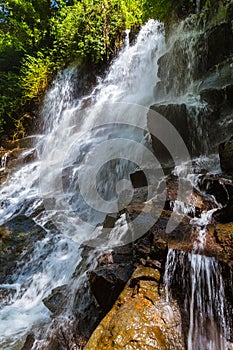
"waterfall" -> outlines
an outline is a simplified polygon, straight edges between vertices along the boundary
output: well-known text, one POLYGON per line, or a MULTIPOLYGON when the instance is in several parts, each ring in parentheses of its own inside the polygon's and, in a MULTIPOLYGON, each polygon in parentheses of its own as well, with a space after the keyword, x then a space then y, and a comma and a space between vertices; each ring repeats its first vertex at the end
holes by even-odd
POLYGON ((186 318, 189 319, 186 331, 187 333, 187 350, 200 350, 204 349, 209 350, 226 350, 226 330, 227 330, 225 318, 226 311, 225 308, 225 299, 224 288, 221 269, 215 258, 207 257, 202 255, 191 253, 187 253, 170 249, 168 253, 164 278, 167 292, 167 300, 169 300, 169 291, 175 298, 179 293, 180 301, 183 297, 182 307, 186 312, 186 318))
MULTIPOLYGON (((208 155, 212 152, 217 152, 218 136, 229 133, 218 122, 214 123, 211 108, 201 96, 203 89, 208 89, 211 78, 205 84, 205 76, 208 71, 217 69, 208 58, 214 55, 208 41, 208 21, 203 20, 203 13, 199 13, 201 9, 201 2, 197 0, 196 5, 197 15, 193 15, 181 22, 168 41, 166 53, 160 59, 158 74, 161 81, 155 86, 155 94, 158 112, 173 108, 173 118, 186 143, 192 157, 200 157, 194 159, 196 174, 202 174, 201 163, 205 159, 204 169, 210 174, 221 173, 217 157, 209 170, 210 164, 215 160, 208 155), (181 123, 188 125, 188 129, 182 129, 181 123), (178 115, 181 120, 180 125, 176 120, 178 115), (213 124, 217 131, 211 130, 213 124)), ((188 253, 174 249, 170 249, 167 258, 164 280, 168 300, 169 296, 177 299, 182 313, 183 323, 183 332, 188 350, 218 350, 224 350, 228 349, 227 341, 230 331, 226 321, 227 317, 232 318, 227 312, 226 291, 223 281, 223 273, 219 262, 214 258, 205 256, 207 227, 215 210, 222 206, 213 199, 213 209, 204 211, 199 218, 195 217, 190 222, 193 233, 192 251, 188 253)), ((178 215, 191 213, 195 216, 195 208, 187 207, 184 202, 175 201, 173 209, 178 215)), ((199 175, 193 174, 185 179, 191 182, 193 187, 201 193, 198 183, 199 175)), ((184 164, 173 172, 177 176, 182 177, 182 167, 186 168, 189 164, 184 164)), ((211 88, 219 88, 214 79, 211 88)))
MULTIPOLYGON (((153 87, 157 80, 157 61, 164 49, 163 25, 151 19, 141 30, 134 44, 130 47, 127 32, 126 43, 119 55, 113 62, 106 76, 99 79, 98 83, 87 96, 76 98, 75 87, 79 78, 78 67, 68 68, 58 76, 44 100, 42 111, 43 119, 43 133, 38 136, 39 141, 34 146, 38 156, 36 160, 23 166, 11 176, 9 180, 1 186, 0 224, 7 225, 12 220, 17 220, 19 214, 33 221, 37 229, 43 232, 42 237, 32 242, 32 246, 22 254, 13 274, 9 276, 7 283, 0 284, 0 288, 12 291, 11 297, 2 298, 0 302, 0 346, 2 350, 20 349, 28 333, 32 330, 38 333, 37 328, 49 329, 50 313, 41 301, 49 295, 54 288, 67 284, 74 293, 82 286, 86 278, 86 271, 82 271, 76 280, 72 280, 72 275, 81 258, 82 249, 81 244, 89 238, 89 234, 95 237, 97 230, 96 225, 102 222, 106 214, 102 215, 95 209, 90 209, 85 201, 83 201, 77 183, 77 174, 84 165, 83 160, 97 146, 107 140, 120 136, 131 139, 134 129, 137 144, 146 144, 145 130, 137 130, 137 127, 114 128, 114 118, 111 125, 105 122, 107 118, 111 117, 112 111, 104 107, 107 102, 123 103, 118 112, 123 115, 128 110, 133 109, 129 113, 136 114, 132 104, 139 104, 148 108, 153 101, 153 87), (88 234, 86 226, 81 224, 86 220, 91 221, 88 234), (103 123, 99 122, 104 114, 103 123)), ((136 166, 132 155, 133 161, 111 162, 106 170, 99 169, 99 189, 107 201, 117 195, 116 185, 118 181, 124 187, 124 177, 136 166)), ((88 269, 95 268, 98 249, 89 258, 88 269)), ((91 176, 96 165, 90 164, 85 180, 92 187, 91 176)), ((146 126, 146 108, 144 114, 140 114, 140 125, 146 126)), ((36 347, 43 349, 43 339, 38 341, 36 347)), ((117 241, 116 227, 111 236, 113 240, 117 241)), ((133 154, 135 149, 132 145, 128 152, 133 154)), ((121 156, 116 148, 115 159, 121 156)), ((65 316, 70 317, 72 305, 65 316)), ((123 217, 118 223, 121 230, 123 217)))
MULTIPOLYGON (((212 215, 216 211, 219 204, 214 200, 213 204, 217 207, 203 212, 200 217, 195 217, 189 222, 192 226, 193 236, 193 247, 191 252, 186 252, 173 249, 169 249, 165 268, 164 281, 166 292, 166 300, 169 301, 170 296, 178 300, 184 321, 183 330, 187 347, 188 350, 227 350, 227 337, 230 332, 226 319, 228 315, 226 308, 225 288, 222 275, 222 269, 219 262, 213 257, 208 257, 204 255, 206 243, 207 226, 211 221, 212 215)), ((210 171, 216 171, 215 164, 211 164, 210 158, 198 158, 197 165, 205 161, 207 162, 206 167, 210 171)), ((180 214, 187 211, 184 202, 179 205, 174 205, 173 210, 180 214)), ((192 174, 189 178, 195 188, 198 188, 198 181, 199 175, 192 174)), ((174 173, 182 176, 182 167, 174 169, 174 173)))
MULTIPOLYGON (((129 204, 133 192, 129 174, 138 167, 155 170, 157 180, 164 176, 163 172, 159 172, 151 151, 150 137, 147 128, 147 117, 148 107, 155 103, 185 104, 189 118, 189 127, 195 129, 195 137, 190 140, 194 153, 203 154, 196 162, 196 171, 203 168, 202 164, 212 167, 211 172, 216 171, 216 158, 202 156, 209 150, 202 113, 207 106, 196 94, 199 84, 198 72, 193 68, 206 59, 193 54, 198 44, 198 37, 203 35, 203 28, 190 32, 189 21, 183 22, 173 38, 165 45, 163 25, 151 19, 140 31, 134 44, 130 45, 128 30, 124 46, 104 76, 98 77, 97 82, 86 95, 82 95, 82 74, 79 67, 70 67, 59 73, 43 102, 42 111, 43 120, 41 134, 37 135, 38 142, 33 145, 38 157, 13 173, 6 183, 1 185, 0 225, 4 227, 21 218, 33 222, 35 230, 31 243, 23 249, 14 270, 0 286, 0 290, 8 292, 0 300, 0 346, 1 350, 20 350, 27 334, 34 331, 38 338, 33 350, 46 349, 46 336, 63 323, 72 323, 74 301, 78 290, 82 290, 87 283, 86 271, 96 267, 97 259, 104 249, 126 243, 126 237, 135 234, 128 225, 126 213, 122 213, 125 205, 129 204), (42 300, 50 295, 52 290, 61 286, 68 286, 71 296, 66 305, 66 311, 52 322, 49 313, 42 300), (106 236, 102 224, 109 213, 116 219, 115 226, 106 236), (84 262, 82 255, 85 245, 92 249, 84 262), (178 48, 186 59, 179 62, 178 48), (80 268, 73 279, 73 274, 78 263, 80 268), (198 148, 201 139, 205 139, 202 149, 198 148)), ((225 318, 225 293, 221 267, 215 258, 204 256, 206 228, 218 204, 214 202, 213 209, 203 212, 200 218, 194 218, 191 223, 196 234, 190 253, 169 249, 164 279, 167 292, 167 302, 171 296, 178 300, 184 321, 184 330, 188 350, 226 350, 226 339, 228 330, 225 318)), ((173 208, 175 214, 184 216, 191 211, 182 200, 175 200, 173 208)), ((174 169, 173 175, 183 179, 192 165, 184 163, 174 169)), ((190 181, 193 187, 197 187, 199 175, 191 174, 184 181, 190 181)), ((80 299, 79 312, 83 312, 88 301, 85 295, 80 299)), ((1 167, 6 167, 7 155, 2 161, 1 167)), ((195 207, 190 209, 195 216, 195 207)), ((146 226, 145 217, 141 226, 146 226)))

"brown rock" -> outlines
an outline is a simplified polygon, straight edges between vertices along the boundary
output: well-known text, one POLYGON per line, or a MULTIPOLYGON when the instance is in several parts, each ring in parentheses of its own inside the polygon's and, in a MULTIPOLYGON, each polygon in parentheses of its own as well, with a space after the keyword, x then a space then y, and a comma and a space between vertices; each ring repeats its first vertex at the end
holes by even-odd
POLYGON ((25 342, 21 350, 31 350, 35 341, 35 339, 34 334, 29 334, 27 337, 25 342))
POLYGON ((138 350, 139 349, 150 350, 155 349, 159 350, 184 349, 184 345, 180 330, 181 320, 177 306, 165 302, 164 295, 160 295, 158 291, 160 277, 160 273, 156 270, 149 267, 143 267, 141 266, 136 269, 131 279, 119 297, 114 306, 93 333, 85 349, 87 350, 118 349, 138 350))
POLYGON ((215 241, 215 243, 219 246, 214 250, 218 252, 219 258, 225 259, 225 260, 233 262, 233 222, 229 222, 231 223, 221 224, 217 224, 215 227, 213 226, 209 228, 209 233, 214 237, 215 241))

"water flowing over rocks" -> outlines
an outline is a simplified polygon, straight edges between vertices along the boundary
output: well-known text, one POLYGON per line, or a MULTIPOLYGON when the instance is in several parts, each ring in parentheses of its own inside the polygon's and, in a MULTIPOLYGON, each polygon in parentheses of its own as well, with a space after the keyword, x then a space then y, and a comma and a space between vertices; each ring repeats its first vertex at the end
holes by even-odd
MULTIPOLYGON (((192 15, 182 22, 175 31, 168 39, 166 53, 158 60, 158 75, 160 79, 154 89, 154 93, 156 104, 152 105, 151 109, 157 111, 170 121, 180 133, 191 155, 196 156, 205 153, 217 152, 220 143, 226 141, 233 130, 232 119, 233 114, 232 95, 232 85, 233 81, 232 68, 233 42, 232 21, 232 3, 228 1, 218 1, 214 6, 215 11, 204 9, 196 15, 192 15)), ((152 134, 152 144, 156 155, 161 153, 161 147, 152 134)), ((149 131, 152 124, 157 122, 153 117, 153 113, 148 113, 148 125, 149 131)), ((169 163, 169 155, 162 150, 162 154, 165 154, 165 159, 161 159, 166 167, 169 163)), ((224 158, 223 146, 220 146, 220 153, 224 158)))
MULTIPOLYGON (((232 112, 232 51, 233 47, 231 22, 232 2, 228 4, 219 22, 213 16, 220 16, 220 7, 214 15, 211 9, 193 16, 182 22, 165 47, 162 25, 151 21, 143 28, 134 44, 125 48, 110 68, 109 72, 87 97, 74 102, 74 96, 82 96, 83 86, 79 87, 75 69, 68 70, 54 84, 45 101, 46 131, 38 142, 35 150, 32 145, 15 145, 2 152, 3 181, 8 180, 9 189, 3 186, 1 206, 3 221, 0 227, 0 246, 1 256, 0 279, 1 302, 0 315, 4 328, 1 334, 0 343, 3 349, 37 350, 114 349, 188 349, 207 350, 225 350, 232 345, 233 324, 232 313, 233 287, 232 280, 233 194, 231 156, 231 140, 226 142, 233 133, 232 112), (102 141, 121 140, 123 135, 130 138, 135 132, 137 144, 148 144, 148 134, 131 127, 115 129, 106 123, 94 128, 102 115, 109 117, 109 110, 96 108, 112 99, 116 103, 141 104, 151 108, 145 119, 149 129, 156 124, 156 113, 160 113, 179 131, 192 157, 201 156, 176 166, 171 154, 155 135, 151 135, 152 149, 165 171, 153 187, 149 185, 145 174, 157 176, 157 169, 148 164, 142 169, 126 162, 110 161, 106 170, 97 174, 101 180, 98 190, 106 195, 105 200, 115 198, 118 193, 114 187, 118 181, 127 180, 134 195, 124 208, 113 214, 109 208, 94 226, 89 240, 87 227, 83 228, 81 221, 95 216, 97 210, 90 210, 82 197, 76 175, 85 160, 86 154, 102 141), (146 228, 150 218, 156 218, 150 228, 144 231, 140 238, 135 239, 131 223, 140 217, 138 228, 146 228), (109 247, 103 229, 109 229, 113 246, 109 247), (120 239, 128 234, 133 242, 124 245, 120 239), (43 169, 37 170, 40 156, 45 157, 43 169), (210 156, 210 152, 217 152, 220 142, 220 163, 218 156, 210 156), (171 219, 173 226, 171 233, 167 228, 171 219), (67 198, 68 211, 63 205, 67 198), (80 211, 82 216, 76 220, 80 211)), ((88 179, 97 168, 93 158, 84 178, 89 187, 93 185, 88 179)), ((125 104, 120 111, 124 116, 125 104)), ((134 146, 131 155, 137 153, 134 146)))

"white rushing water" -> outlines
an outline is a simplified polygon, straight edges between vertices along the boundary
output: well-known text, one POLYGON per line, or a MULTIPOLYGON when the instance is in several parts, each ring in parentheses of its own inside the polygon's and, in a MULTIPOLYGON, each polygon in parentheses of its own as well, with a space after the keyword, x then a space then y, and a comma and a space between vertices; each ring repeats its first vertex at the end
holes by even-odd
MULTIPOLYGON (((95 238, 101 231, 101 226, 95 226, 102 223, 107 213, 117 212, 119 208, 118 196, 123 188, 130 192, 129 181, 129 174, 144 158, 144 149, 140 146, 148 144, 147 125, 147 110, 138 114, 138 105, 148 107, 165 96, 154 96, 154 87, 158 81, 158 59, 166 51, 162 24, 151 19, 140 31, 134 44, 129 46, 129 31, 126 32, 125 46, 111 65, 105 77, 99 78, 97 83, 88 96, 76 98, 75 87, 79 78, 78 67, 69 68, 59 74, 52 87, 45 98, 42 112, 44 129, 35 146, 38 156, 36 160, 22 167, 12 175, 8 181, 1 186, 0 224, 4 225, 11 219, 23 214, 33 220, 37 226, 45 230, 45 236, 34 243, 32 249, 25 255, 26 261, 21 261, 16 268, 14 274, 0 288, 14 291, 11 296, 1 300, 0 309, 0 350, 20 350, 27 334, 45 324, 50 325, 50 314, 42 301, 55 287, 67 284, 74 295, 86 279, 85 271, 80 272, 80 277, 72 280, 72 275, 81 258, 81 244, 95 238), (102 197, 104 201, 91 202, 90 193, 95 193, 97 198, 102 197), (129 120, 138 118, 139 124, 131 124, 129 120), (122 119, 126 125, 122 128, 122 119), (105 157, 110 151, 111 157, 105 157)), ((195 241, 193 252, 188 254, 169 249, 165 275, 167 296, 176 282, 185 293, 185 304, 189 320, 187 340, 188 350, 225 350, 224 291, 221 271, 215 259, 200 255, 205 245, 205 230, 214 209, 205 213, 198 219, 193 219, 193 226, 199 234, 195 241)), ((193 88, 192 62, 193 48, 196 42, 196 33, 190 37, 188 32, 184 31, 181 38, 183 43, 182 50, 186 50, 190 38, 191 44, 188 48, 189 64, 186 83, 190 89, 182 88, 186 96, 179 96, 179 103, 189 100, 189 105, 193 110, 192 126, 200 131, 203 122, 199 120, 199 111, 206 107, 195 97, 188 95, 193 88)), ((123 241, 129 229, 124 213, 117 221, 109 236, 114 246, 123 241)), ((95 249, 87 258, 88 270, 95 267, 99 250, 95 249)), ((175 201, 173 211, 183 215, 189 210, 182 201, 175 201)), ((216 167, 216 159, 203 157, 195 162, 202 168, 202 163, 216 167)), ((175 175, 182 178, 187 172, 188 164, 175 168, 175 175)), ((36 342, 35 350, 46 349, 43 339, 36 342)), ((196 187, 198 180, 198 176, 191 174, 188 179, 196 187)), ((178 74, 173 84, 174 91, 180 83, 178 74)), ((177 89, 177 93, 168 95, 170 101, 181 93, 177 89)), ((68 317, 73 305, 70 299, 70 308, 63 317, 68 317)), ((0 167, 6 167, 6 161, 4 157, 0 167)), ((204 145, 204 152, 208 149, 208 145, 204 145)), ((200 132, 199 137, 204 138, 200 132)))
MULTIPOLYGON (((81 258, 80 244, 88 238, 86 230, 82 228, 82 221, 93 216, 92 228, 104 218, 89 209, 79 196, 79 190, 77 186, 77 173, 83 165, 82 161, 86 154, 101 142, 109 139, 119 132, 107 125, 94 129, 103 111, 102 105, 107 102, 140 104, 147 107, 153 102, 153 88, 157 81, 157 60, 164 48, 164 37, 162 25, 157 22, 150 20, 141 30, 134 45, 129 46, 129 41, 127 36, 125 47, 112 64, 108 73, 105 78, 101 79, 90 95, 79 99, 75 99, 74 90, 74 83, 78 78, 78 70, 74 68, 67 69, 59 75, 45 98, 43 111, 44 125, 44 133, 40 135, 38 142, 35 146, 38 156, 36 160, 22 167, 12 175, 8 181, 1 186, 0 224, 4 224, 20 214, 30 217, 40 227, 46 231, 45 237, 34 243, 32 251, 28 252, 25 264, 21 261, 8 283, 1 284, 0 288, 16 290, 12 298, 3 300, 0 309, 0 350, 20 349, 27 333, 41 323, 49 323, 49 312, 43 304, 42 299, 49 295, 55 287, 69 283, 72 285, 71 276, 81 258), (57 191, 62 176, 62 192, 57 191), (81 220, 75 216, 83 214, 81 220)), ((122 179, 122 174, 130 170, 124 162, 116 165, 112 175, 109 171, 100 174, 103 179, 99 190, 106 191, 107 200, 116 194, 111 181, 122 179)), ((146 135, 140 131, 136 137, 137 142, 142 143, 146 135)), ((130 138, 133 129, 129 129, 120 133, 130 138)), ((117 241, 116 228, 111 237, 117 241)), ((86 180, 87 181, 94 169, 90 168, 86 180)), ((94 267, 96 263, 93 257, 92 262, 89 267, 94 267)), ((123 224, 119 220, 119 231, 123 224)), ((146 125, 146 115, 142 124, 146 125)), ((81 285, 76 280, 76 288, 81 285)), ((107 110, 105 117, 112 111, 107 110)), ((116 159, 120 156, 116 151, 116 159)), ((119 113, 125 113, 125 108, 119 113)), ((39 341, 38 348, 42 346, 39 341)), ((83 281, 84 275, 79 280, 83 281)))
POLYGON ((167 294, 167 300, 169 300, 169 294, 176 289, 179 290, 179 294, 183 296, 183 306, 186 311, 189 322, 187 340, 187 346, 188 350, 226 350, 226 334, 225 307, 225 295, 221 269, 215 258, 192 253, 188 253, 181 251, 170 249, 168 253, 164 278, 167 294))
MULTIPOLYGON (((177 297, 176 291, 179 291, 182 307, 185 311, 188 322, 187 347, 188 350, 227 350, 226 336, 228 332, 226 318, 225 299, 225 293, 221 267, 218 261, 213 257, 203 256, 206 245, 207 226, 211 221, 212 215, 221 205, 217 203, 216 198, 210 198, 214 207, 213 209, 202 211, 201 215, 190 220, 193 232, 193 248, 190 253, 173 249, 169 249, 165 269, 164 280, 166 291, 166 298, 168 302, 170 295, 177 297)), ((195 160, 197 169, 205 164, 205 169, 210 171, 210 173, 215 173, 216 169, 216 157, 201 157, 195 160)), ((194 185, 192 186, 198 189, 199 175, 197 170, 197 174, 191 174, 188 179, 194 185)), ((180 203, 180 205, 174 205, 174 209, 180 214, 182 211, 187 214, 185 203, 180 203)), ((181 176, 184 164, 173 171, 177 175, 181 176)), ((195 212, 194 206, 192 211, 195 212)))

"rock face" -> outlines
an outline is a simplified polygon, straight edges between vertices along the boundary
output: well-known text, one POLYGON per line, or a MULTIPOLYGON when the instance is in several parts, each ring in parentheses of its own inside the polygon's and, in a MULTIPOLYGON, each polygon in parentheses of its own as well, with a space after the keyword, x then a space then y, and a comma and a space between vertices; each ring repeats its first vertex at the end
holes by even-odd
MULTIPOLYGON (((186 19, 171 36, 167 43, 168 51, 158 60, 158 76, 160 80, 154 89, 155 103, 150 110, 156 111, 166 118, 178 131, 185 142, 191 156, 196 156, 204 153, 217 152, 219 144, 225 141, 233 131, 233 75, 232 71, 233 39, 232 23, 233 3, 229 0, 221 0, 217 1, 211 0, 212 7, 204 8, 201 12, 186 19)), ((166 168, 171 164, 170 156, 166 152, 165 145, 161 146, 158 140, 152 135, 152 144, 155 154, 162 153, 163 157, 159 159, 166 168)), ((220 146, 220 153, 222 169, 227 171, 232 165, 232 157, 230 161, 231 146, 229 144, 220 146)), ((148 118, 148 130, 153 130, 152 126, 156 124, 156 117, 149 111, 148 118)))
POLYGON ((220 144, 219 149, 219 154, 221 167, 223 171, 229 171, 233 172, 233 138, 231 138, 228 142, 222 143, 220 144))
MULTIPOLYGON (((206 146, 205 141, 199 142, 201 136, 198 127, 202 126, 205 117, 209 116, 209 112, 207 110, 203 115, 203 111, 200 112, 195 106, 189 106, 184 103, 170 103, 166 104, 160 104, 152 105, 148 114, 148 127, 151 131, 154 123, 156 123, 156 114, 153 113, 153 110, 157 112, 169 121, 174 128, 179 132, 180 136, 184 142, 191 156, 195 156, 205 151, 206 146)), ((161 163, 167 167, 172 165, 172 157, 168 153, 165 147, 160 143, 158 139, 151 135, 152 141, 152 146, 155 154, 161 163)), ((173 153, 178 153, 180 156, 184 153, 180 150, 174 141, 173 153)), ((172 134, 170 138, 174 137, 172 134)), ((166 132, 170 132, 167 129, 166 132)))
MULTIPOLYGON (((61 328, 55 326, 71 298, 71 286, 62 286, 55 289, 44 301, 51 312, 55 324, 49 344, 43 350, 66 349, 64 338, 67 344, 72 344, 73 340, 82 349, 91 336, 86 349, 185 349, 182 336, 186 342, 186 334, 189 326, 187 312, 184 306, 184 297, 186 290, 181 294, 180 288, 176 283, 174 297, 180 307, 173 301, 167 303, 164 292, 162 282, 169 247, 186 254, 193 249, 193 227, 190 221, 193 217, 197 218, 204 211, 216 208, 216 200, 224 207, 215 213, 206 235, 206 246, 203 253, 208 256, 215 257, 222 263, 226 284, 226 300, 231 311, 232 303, 231 285, 229 278, 232 269, 231 264, 233 260, 232 241, 232 215, 226 216, 227 222, 222 219, 227 207, 231 208, 231 199, 233 195, 232 179, 219 175, 205 175, 199 176, 199 185, 200 191, 196 190, 191 193, 184 193, 184 200, 187 206, 187 214, 180 221, 179 225, 170 233, 165 232, 174 202, 177 198, 178 186, 176 177, 170 175, 165 178, 167 188, 161 183, 157 193, 150 201, 145 203, 145 194, 147 189, 143 187, 138 189, 133 201, 126 209, 129 220, 133 220, 135 216, 143 212, 154 212, 160 203, 161 192, 166 191, 165 209, 158 220, 145 235, 134 242, 105 252, 97 258, 97 267, 87 273, 88 280, 85 285, 75 291, 73 310, 76 320, 74 324, 61 328)), ((90 247, 84 247, 83 254, 83 263, 78 266, 73 276, 73 281, 81 275, 83 271, 89 270, 88 259, 93 253, 90 247)), ((106 217, 105 226, 113 227, 116 218, 106 217)))
POLYGON ((181 324, 179 311, 175 303, 172 305, 166 302, 164 293, 159 290, 160 275, 159 271, 152 268, 139 266, 134 273, 113 307, 94 332, 85 348, 86 350, 117 349, 122 349, 134 350, 143 349, 147 350, 154 349, 162 350, 175 349, 185 349, 181 333, 180 323, 181 324))

